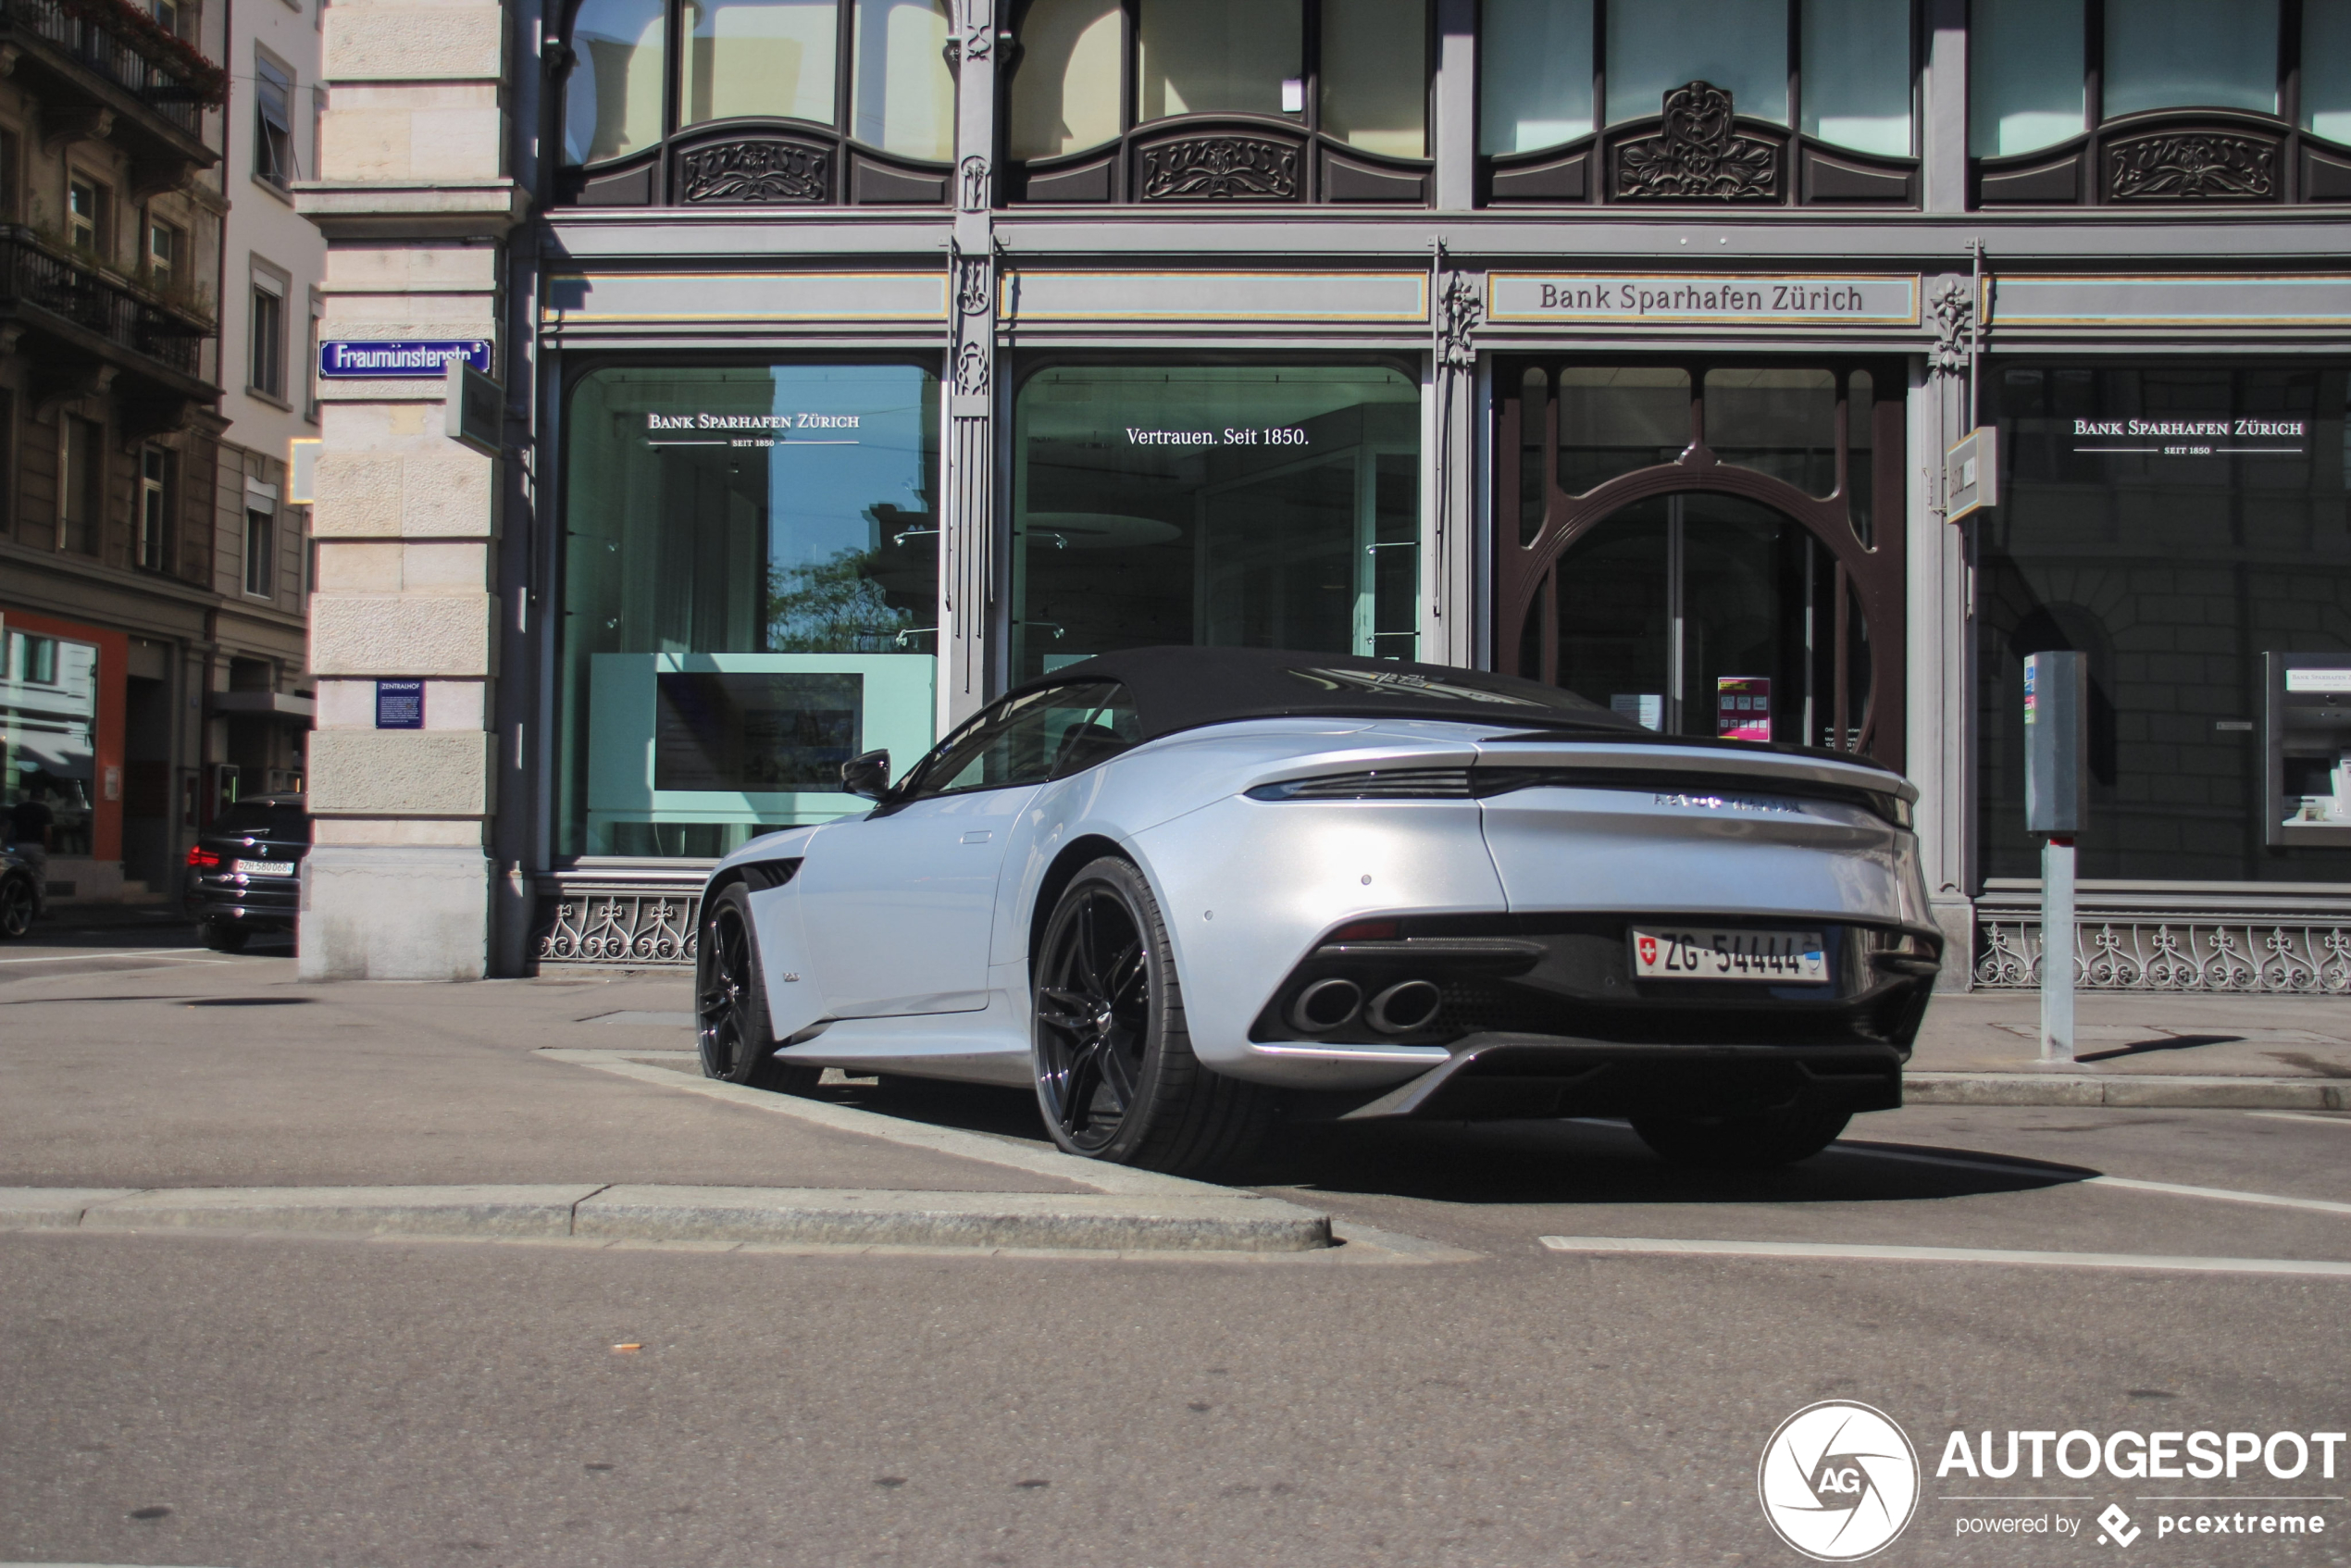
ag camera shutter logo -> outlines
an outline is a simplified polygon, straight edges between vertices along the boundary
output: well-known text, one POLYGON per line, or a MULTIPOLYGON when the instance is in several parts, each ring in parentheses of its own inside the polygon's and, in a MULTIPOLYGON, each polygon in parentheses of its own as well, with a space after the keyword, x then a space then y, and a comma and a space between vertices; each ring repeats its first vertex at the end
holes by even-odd
POLYGON ((1844 1562, 1870 1557, 1897 1538, 1913 1515, 1920 1492, 1920 1466, 1914 1448, 1897 1424, 1872 1407, 1846 1401, 1823 1401, 1797 1412, 1780 1425, 1766 1445, 1758 1471, 1759 1496, 1767 1520, 1787 1546, 1816 1561, 1844 1562))

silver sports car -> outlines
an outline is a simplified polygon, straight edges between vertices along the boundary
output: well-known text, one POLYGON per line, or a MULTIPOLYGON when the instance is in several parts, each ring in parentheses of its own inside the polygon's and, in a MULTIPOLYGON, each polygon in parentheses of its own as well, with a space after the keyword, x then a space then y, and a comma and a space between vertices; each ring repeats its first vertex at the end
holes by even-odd
POLYGON ((845 765, 844 787, 877 804, 865 815, 763 836, 718 865, 706 886, 698 946, 699 1049, 712 1076, 804 1092, 826 1068, 1034 1087, 1051 1135, 1073 1153, 1187 1174, 1234 1164, 1281 1117, 1623 1118, 1667 1160, 1725 1166, 1782 1164, 1822 1149, 1858 1111, 1892 1108, 1940 960, 1909 823, 1914 787, 1853 757, 1784 745, 1662 736, 1560 689, 1489 673, 1318 653, 1181 647, 1108 653, 1022 684, 955 730, 893 783, 884 752, 845 765))

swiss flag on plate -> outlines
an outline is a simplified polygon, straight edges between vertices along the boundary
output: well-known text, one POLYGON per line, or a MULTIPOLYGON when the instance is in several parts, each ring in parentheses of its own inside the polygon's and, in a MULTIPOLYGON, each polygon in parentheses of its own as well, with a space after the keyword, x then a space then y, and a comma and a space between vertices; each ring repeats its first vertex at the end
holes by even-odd
POLYGON ((1637 944, 1640 963, 1644 965, 1653 964, 1657 959, 1657 942, 1655 938, 1645 935, 1638 938, 1637 944))

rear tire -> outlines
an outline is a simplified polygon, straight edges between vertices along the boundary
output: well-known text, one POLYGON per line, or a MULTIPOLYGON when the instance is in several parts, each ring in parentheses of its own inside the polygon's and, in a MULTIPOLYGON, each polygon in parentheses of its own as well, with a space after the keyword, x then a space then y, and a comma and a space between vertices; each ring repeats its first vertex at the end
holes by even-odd
POLYGON ((0 939, 10 940, 21 939, 29 932, 33 922, 38 902, 34 886, 29 876, 14 875, 0 880, 0 939))
POLYGON ((1045 927, 1032 996, 1032 1064, 1042 1116, 1057 1145, 1068 1153, 1186 1176, 1235 1170, 1252 1156, 1277 1117, 1278 1099, 1274 1090, 1213 1073, 1200 1064, 1190 1046, 1170 943, 1157 905, 1138 868, 1123 858, 1105 856, 1081 868, 1064 891, 1045 927))
POLYGON ((1690 1168, 1730 1171, 1767 1170, 1799 1162, 1820 1152, 1841 1135, 1850 1120, 1850 1112, 1793 1109, 1740 1116, 1694 1118, 1635 1117, 1631 1125, 1637 1136, 1666 1163, 1690 1168))
POLYGON ((817 1089, 823 1071, 812 1065, 788 1064, 774 1059, 778 1043, 773 1036, 757 940, 747 891, 738 883, 722 890, 706 914, 697 951, 697 1047, 704 1076, 722 1081, 788 1093, 807 1094, 817 1089))
POLYGON ((246 947, 252 933, 243 925, 227 920, 209 919, 200 923, 198 930, 199 940, 203 946, 213 951, 229 953, 239 952, 246 947))

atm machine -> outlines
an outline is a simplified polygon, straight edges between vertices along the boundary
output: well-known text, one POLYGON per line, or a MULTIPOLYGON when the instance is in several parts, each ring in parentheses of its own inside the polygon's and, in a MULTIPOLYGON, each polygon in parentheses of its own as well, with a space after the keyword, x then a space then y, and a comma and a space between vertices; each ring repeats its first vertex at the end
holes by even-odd
POLYGON ((2351 653, 2265 653, 2267 696, 2264 722, 2268 800, 2267 841, 2271 846, 2319 845, 2351 846, 2351 653))

